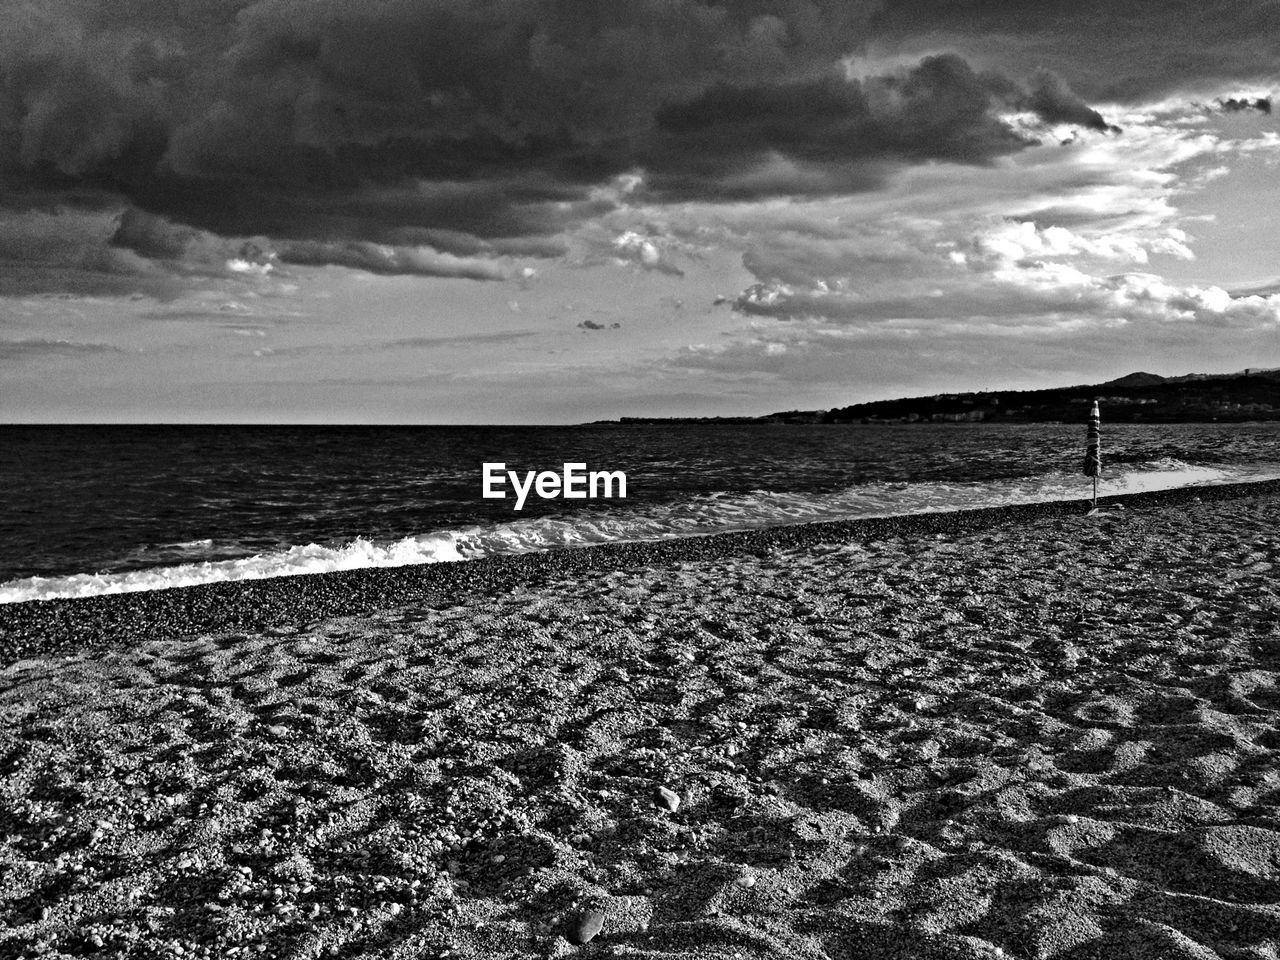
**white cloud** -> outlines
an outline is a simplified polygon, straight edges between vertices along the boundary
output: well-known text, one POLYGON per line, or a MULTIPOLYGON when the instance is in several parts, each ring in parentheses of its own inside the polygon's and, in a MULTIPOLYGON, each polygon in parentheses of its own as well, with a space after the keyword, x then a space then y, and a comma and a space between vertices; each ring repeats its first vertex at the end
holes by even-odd
POLYGON ((1107 260, 1146 264, 1153 252, 1190 260, 1195 255, 1187 244, 1188 236, 1184 230, 1170 225, 1158 234, 1115 233, 1097 230, 1075 231, 1066 227, 1053 225, 1041 227, 1030 221, 1003 220, 992 224, 989 228, 976 232, 970 240, 968 251, 957 251, 948 257, 954 262, 969 263, 975 259, 984 260, 993 265, 1003 265, 1029 259, 1091 257, 1107 260))
POLYGON ((613 242, 613 249, 617 264, 624 265, 631 262, 647 270, 652 270, 677 276, 683 276, 684 271, 672 260, 666 243, 660 237, 643 235, 635 230, 628 230, 617 237, 613 242))
POLYGON ((969 374, 985 349, 1000 350, 996 363, 1027 370, 1046 349, 1075 362, 1086 356, 1123 364, 1126 355, 1165 355, 1196 337, 1215 339, 1205 358, 1226 350, 1249 353, 1248 341, 1280 325, 1280 295, 1233 296, 1220 285, 1178 283, 1165 275, 1174 265, 1195 259, 1195 219, 1180 208, 1185 196, 1227 175, 1238 157, 1260 153, 1280 158, 1280 143, 1274 134, 1230 136, 1199 105, 1185 102, 1135 110, 1103 106, 1101 111, 1124 128, 1123 135, 1077 132, 1069 143, 1044 143, 989 168, 929 167, 907 171, 885 192, 814 201, 663 210, 671 235, 680 240, 704 239, 741 248, 744 264, 758 279, 730 302, 749 321, 721 340, 692 346, 673 361, 678 367, 758 372, 792 382, 845 381, 890 357, 899 365, 969 374))
POLYGON ((231 258, 226 261, 227 270, 233 273, 261 276, 265 276, 274 270, 274 264, 270 262, 264 262, 260 263, 241 258, 231 258))

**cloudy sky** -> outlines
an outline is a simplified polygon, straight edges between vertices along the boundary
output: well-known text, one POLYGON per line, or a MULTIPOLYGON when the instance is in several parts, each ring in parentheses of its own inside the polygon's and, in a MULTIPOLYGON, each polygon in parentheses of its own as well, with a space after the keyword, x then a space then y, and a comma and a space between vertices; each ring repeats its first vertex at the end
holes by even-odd
POLYGON ((0 421, 571 422, 624 415, 754 414, 948 390, 1059 385, 1107 379, 1140 369, 1166 374, 1280 365, 1280 101, 1280 2, 1271 0, 646 0, 8 0, 0 30, 0 421))

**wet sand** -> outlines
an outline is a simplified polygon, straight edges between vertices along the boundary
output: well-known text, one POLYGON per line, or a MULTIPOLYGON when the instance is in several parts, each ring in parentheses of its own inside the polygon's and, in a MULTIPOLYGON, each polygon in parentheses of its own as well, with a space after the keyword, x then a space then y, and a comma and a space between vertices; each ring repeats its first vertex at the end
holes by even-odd
POLYGON ((1129 497, 1123 510, 1085 518, 1079 504, 844 524, 397 571, 376 571, 0 608, 0 956, 391 957, 1208 958, 1280 957, 1280 484, 1129 497))

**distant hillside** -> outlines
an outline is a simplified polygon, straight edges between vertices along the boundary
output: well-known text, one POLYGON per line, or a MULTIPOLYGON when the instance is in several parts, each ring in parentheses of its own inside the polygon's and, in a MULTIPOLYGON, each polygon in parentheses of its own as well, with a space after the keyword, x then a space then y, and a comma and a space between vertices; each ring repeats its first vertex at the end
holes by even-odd
POLYGON ((825 423, 922 422, 1076 422, 1087 416, 1087 405, 1096 399, 1102 403, 1105 422, 1182 422, 1280 420, 1280 370, 1250 370, 1246 373, 1223 375, 1196 374, 1173 378, 1138 372, 1101 384, 1039 390, 944 394, 860 404, 830 410, 820 418, 825 423))
POLYGON ((1189 374, 1172 378, 1139 371, 1099 384, 1026 391, 1000 391, 940 394, 859 404, 828 410, 791 410, 758 417, 651 418, 627 416, 616 422, 627 424, 759 424, 985 422, 1079 422, 1087 417, 1088 405, 1097 398, 1102 404, 1104 422, 1147 422, 1151 423, 1280 420, 1280 368, 1250 368, 1236 374, 1189 374))
POLYGON ((1143 372, 1136 372, 1100 385, 1111 388, 1118 387, 1127 387, 1148 386, 1165 382, 1166 378, 1154 374, 1143 372))

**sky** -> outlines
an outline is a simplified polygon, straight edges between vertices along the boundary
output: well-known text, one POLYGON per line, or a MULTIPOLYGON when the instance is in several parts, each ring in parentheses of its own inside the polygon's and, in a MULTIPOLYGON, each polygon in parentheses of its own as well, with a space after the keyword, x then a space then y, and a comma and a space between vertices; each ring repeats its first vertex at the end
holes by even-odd
POLYGON ((754 415, 956 390, 1022 389, 1103 381, 1140 370, 1167 375, 1280 366, 1280 101, 1280 3, 1275 0, 635 0, 621 5, 546 0, 8 0, 0 32, 0 422, 568 423, 628 416, 754 415))

